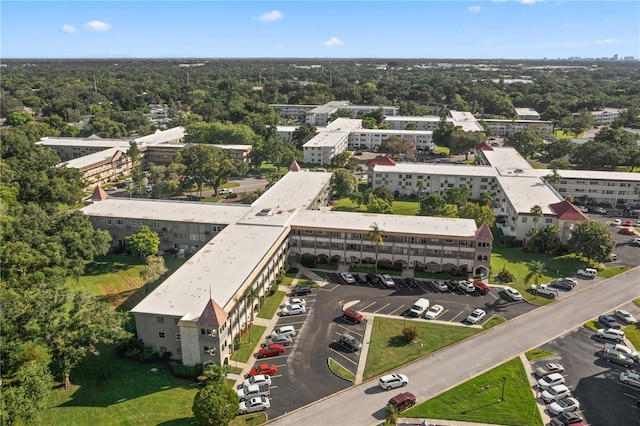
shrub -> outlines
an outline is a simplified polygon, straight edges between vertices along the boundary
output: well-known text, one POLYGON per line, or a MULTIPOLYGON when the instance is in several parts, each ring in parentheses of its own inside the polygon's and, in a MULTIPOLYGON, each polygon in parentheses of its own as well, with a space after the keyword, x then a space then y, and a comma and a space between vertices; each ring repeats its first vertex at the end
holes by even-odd
POLYGON ((145 345, 141 340, 134 337, 124 339, 117 343, 115 348, 118 355, 124 358, 131 359, 141 362, 148 362, 155 361, 160 359, 160 355, 150 347, 145 345))
POLYGON ((497 274, 496 279, 497 280, 501 282, 508 283, 513 282, 515 279, 514 275, 508 270, 504 266, 503 269, 497 274))
POLYGON ((416 327, 414 326, 408 326, 404 328, 403 327, 402 333, 404 338, 408 343, 414 341, 418 336, 418 331, 416 327))
POLYGON ((316 265, 316 261, 315 256, 303 255, 300 260, 300 263, 304 266, 308 268, 314 268, 316 265))
POLYGON ((204 370, 202 364, 197 364, 192 366, 188 366, 181 364, 174 364, 171 369, 171 374, 176 377, 180 378, 191 379, 195 379, 199 376, 203 375, 204 370))

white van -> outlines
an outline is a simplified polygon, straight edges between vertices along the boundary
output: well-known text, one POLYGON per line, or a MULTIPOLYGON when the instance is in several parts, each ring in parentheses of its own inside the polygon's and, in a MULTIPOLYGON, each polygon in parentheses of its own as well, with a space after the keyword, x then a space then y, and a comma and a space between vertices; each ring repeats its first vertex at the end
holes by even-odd
POLYGON ((583 277, 592 279, 596 277, 597 275, 597 270, 592 268, 586 268, 584 269, 579 269, 576 274, 583 277))
POLYGON ((419 318, 422 317, 429 307, 429 300, 422 298, 420 298, 413 304, 407 316, 419 318))

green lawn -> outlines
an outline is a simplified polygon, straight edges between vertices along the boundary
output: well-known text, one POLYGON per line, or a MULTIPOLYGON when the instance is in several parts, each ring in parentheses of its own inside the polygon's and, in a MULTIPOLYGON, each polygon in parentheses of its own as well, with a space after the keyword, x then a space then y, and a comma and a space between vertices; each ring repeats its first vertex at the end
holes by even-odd
POLYGON ((148 425, 152 424, 179 425, 194 424, 191 411, 192 401, 198 389, 196 382, 176 378, 171 375, 168 365, 161 363, 149 363, 143 364, 118 358, 110 347, 100 350, 100 356, 89 354, 81 364, 72 371, 71 379, 74 386, 69 391, 54 390, 50 408, 43 413, 42 425, 92 426, 97 425, 148 425))
POLYGON ((267 415, 263 412, 258 413, 253 413, 244 415, 240 415, 236 417, 230 422, 229 422, 228 426, 257 426, 267 422, 267 415))
POLYGON ((274 316, 282 302, 285 295, 285 291, 277 291, 272 295, 266 298, 262 305, 261 309, 257 316, 261 318, 270 319, 274 316))
POLYGON ((603 269, 598 271, 598 276, 606 278, 610 278, 614 276, 624 272, 630 269, 630 267, 628 266, 614 266, 616 267, 611 267, 603 269))
POLYGON ((282 281, 279 283, 282 285, 289 286, 292 284, 293 280, 297 274, 297 272, 295 273, 286 273, 286 274, 282 276, 282 281))
POLYGON ((640 348, 640 324, 633 324, 622 328, 626 336, 631 342, 636 349, 640 348))
POLYGON ((507 321, 506 320, 502 315, 496 315, 498 314, 494 315, 485 322, 482 326, 483 330, 487 330, 498 325, 503 323, 507 321))
MULTIPOLYGON (((414 216, 419 209, 419 204, 417 200, 412 201, 408 200, 395 200, 392 205, 392 209, 391 214, 400 215, 405 215, 414 216)), ((348 198, 342 198, 334 203, 332 210, 338 211, 359 212, 367 212, 367 206, 363 204, 359 207, 348 198)))
POLYGON ((554 355, 556 353, 549 351, 547 351, 539 349, 532 349, 534 350, 527 351, 525 354, 528 360, 531 361, 550 356, 554 355))
POLYGON ((329 367, 333 373, 342 378, 349 381, 354 382, 355 380, 355 375, 345 368, 335 360, 332 357, 328 358, 328 363, 329 367))
POLYGON ((481 330, 476 328, 431 323, 424 321, 406 321, 406 324, 416 326, 420 342, 416 344, 406 344, 401 334, 406 320, 376 317, 373 323, 373 327, 364 374, 365 381, 369 379, 461 340, 481 332, 481 330))
POLYGON ((249 332, 242 336, 240 348, 231 356, 231 360, 247 363, 255 352, 258 345, 266 329, 264 326, 254 325, 249 332))
POLYGON ((403 413, 402 417, 442 419, 505 425, 522 426, 539 426, 543 423, 524 368, 519 358, 515 358, 440 395, 403 413), (504 388, 504 401, 500 400, 504 388))

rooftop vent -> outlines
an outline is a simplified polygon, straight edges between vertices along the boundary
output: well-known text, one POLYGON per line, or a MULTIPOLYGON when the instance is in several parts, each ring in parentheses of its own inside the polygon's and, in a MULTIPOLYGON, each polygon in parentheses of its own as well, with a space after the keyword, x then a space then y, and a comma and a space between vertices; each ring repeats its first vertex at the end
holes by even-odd
POLYGON ((258 216, 272 216, 274 213, 272 208, 264 208, 257 213, 258 216))

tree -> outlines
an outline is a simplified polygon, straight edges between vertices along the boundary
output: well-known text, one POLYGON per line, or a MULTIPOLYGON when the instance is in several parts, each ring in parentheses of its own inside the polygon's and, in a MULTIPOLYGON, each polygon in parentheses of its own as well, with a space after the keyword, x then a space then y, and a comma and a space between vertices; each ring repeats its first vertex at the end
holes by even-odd
POLYGON ((291 139, 294 144, 296 148, 301 149, 303 145, 314 137, 317 133, 317 129, 315 125, 306 123, 295 129, 292 133, 291 139))
POLYGON ((484 141, 486 137, 482 132, 464 132, 461 128, 456 128, 454 134, 453 134, 449 143, 450 152, 453 154, 464 153, 465 157, 465 160, 468 160, 468 156, 475 146, 484 141))
POLYGON ((550 158, 555 159, 563 158, 566 156, 572 155, 576 149, 576 145, 570 140, 572 139, 557 139, 545 145, 544 144, 544 149, 550 158))
POLYGON ((214 426, 226 426, 238 413, 239 399, 236 392, 230 387, 220 383, 212 383, 199 390, 194 399, 192 410, 195 418, 199 425, 214 426))
POLYGON ((245 163, 234 159, 232 151, 219 148, 212 145, 190 145, 176 154, 175 160, 185 166, 186 185, 195 184, 201 197, 203 187, 206 183, 210 184, 216 192, 224 180, 234 175, 240 175, 247 167, 245 163))
POLYGON ((398 417, 398 413, 396 408, 393 404, 389 404, 386 406, 385 413, 385 422, 386 424, 395 425, 397 424, 398 417))
POLYGON ((493 195, 491 191, 489 190, 485 190, 480 196, 480 200, 479 200, 482 205, 485 205, 491 207, 493 204, 493 195))
POLYGON ((570 169, 572 166, 569 160, 568 160, 564 158, 556 158, 552 160, 551 160, 548 166, 549 169, 559 169, 563 170, 570 169))
POLYGON ((432 140, 435 144, 439 146, 450 147, 453 136, 455 132, 455 126, 447 121, 448 114, 448 110, 443 110, 440 114, 440 120, 437 128, 433 132, 432 140))
POLYGON ((529 283, 533 279, 537 286, 539 282, 539 279, 543 276, 546 271, 546 267, 545 263, 541 261, 534 260, 527 263, 527 267, 529 272, 525 278, 525 283, 529 283))
POLYGON ((556 225, 550 224, 542 228, 533 228, 527 233, 527 237, 525 245, 528 251, 535 253, 553 253, 560 248, 561 244, 560 235, 560 228, 556 225))
POLYGON ((51 397, 51 391, 53 382, 53 378, 48 368, 48 363, 33 360, 25 363, 18 370, 11 384, 3 384, 3 388, 0 394, 0 422, 4 425, 18 425, 39 424, 40 414, 48 407, 48 403, 51 397))
POLYGON ((372 213, 389 214, 392 212, 392 208, 386 199, 380 198, 374 195, 367 206, 367 212, 372 213))
POLYGON ((560 182, 562 178, 559 173, 557 169, 552 169, 552 172, 544 177, 546 181, 553 185, 554 184, 556 184, 560 182))
POLYGON ((575 224, 570 237, 567 242, 567 246, 570 252, 583 256, 590 260, 598 262, 604 262, 608 261, 615 245, 615 240, 606 226, 596 221, 579 222, 575 224))
POLYGON ((382 142, 379 149, 380 153, 387 153, 390 157, 395 158, 401 157, 404 158, 408 161, 415 161, 415 153, 416 147, 415 142, 408 137, 392 136, 382 142))
POLYGON ((331 162, 332 166, 340 168, 350 168, 349 165, 350 161, 348 161, 352 158, 352 154, 348 151, 345 151, 335 156, 331 159, 331 162))
POLYGON ((53 359, 62 376, 65 389, 71 388, 70 377, 71 370, 91 351, 95 353, 97 344, 109 344, 128 335, 124 330, 124 325, 128 318, 128 313, 115 311, 105 303, 95 301, 89 294, 77 293, 68 309, 52 313, 45 338, 52 353, 53 359))
POLYGON ((125 237, 126 248, 135 256, 138 256, 146 258, 151 255, 158 253, 160 241, 158 234, 146 226, 142 226, 139 231, 129 236, 125 237))
POLYGON ((369 240, 375 245, 375 249, 376 261, 375 269, 377 272, 378 260, 378 247, 383 244, 384 240, 383 239, 383 232, 375 222, 370 226, 368 233, 369 240))
POLYGON ((460 207, 468 203, 468 198, 471 193, 470 187, 466 184, 460 187, 454 187, 448 188, 445 192, 444 198, 448 204, 454 204, 459 207, 460 207))
POLYGON ((21 126, 26 124, 30 122, 35 122, 33 115, 29 113, 24 111, 12 112, 6 119, 5 125, 10 126, 21 126))
POLYGON ((444 198, 436 194, 432 194, 425 198, 420 201, 420 207, 418 215, 423 216, 447 216, 450 211, 444 198))
POLYGON ((94 117, 85 127, 82 131, 82 135, 89 136, 94 134, 103 138, 122 138, 127 136, 127 131, 126 126, 122 123, 117 122, 108 117, 102 116, 98 117, 94 117))
POLYGON ((203 374, 207 377, 208 384, 223 384, 228 375, 229 371, 229 366, 226 364, 222 365, 211 363, 205 367, 203 374))
POLYGON ((543 213, 542 209, 539 205, 535 205, 531 207, 530 212, 533 218, 534 226, 537 229, 538 225, 539 218, 543 217, 543 213))
POLYGON ((345 197, 349 195, 357 192, 358 185, 357 180, 355 176, 351 171, 344 169, 339 169, 334 171, 333 180, 333 189, 338 197, 345 197))
POLYGON ((529 130, 525 129, 508 135, 504 140, 504 145, 513 147, 525 158, 529 157, 535 153, 540 152, 543 146, 540 137, 529 130))
POLYGON ((168 269, 166 266, 164 258, 160 256, 151 255, 146 257, 144 269, 140 273, 141 277, 145 283, 150 283, 155 281, 168 271, 168 269))
MULTIPOLYGON (((254 311, 253 304, 256 299, 259 300, 259 289, 256 287, 249 287, 245 292, 243 296, 245 303, 245 311, 247 314, 251 313, 250 317, 247 317, 247 324, 251 324, 254 319, 254 311), (249 309, 246 309, 246 305, 249 305, 249 309)), ((252 342, 252 333, 253 327, 251 327, 250 330, 249 342, 252 342)))
POLYGON ((463 218, 474 219, 478 227, 485 223, 490 227, 494 225, 496 216, 494 210, 488 205, 481 205, 471 202, 469 202, 462 206, 458 210, 458 217, 463 218))
POLYGON ((372 195, 379 198, 386 200, 389 205, 393 205, 394 199, 394 197, 390 190, 385 187, 379 186, 381 187, 377 187, 372 190, 372 195))

